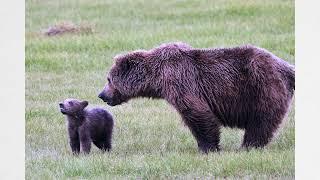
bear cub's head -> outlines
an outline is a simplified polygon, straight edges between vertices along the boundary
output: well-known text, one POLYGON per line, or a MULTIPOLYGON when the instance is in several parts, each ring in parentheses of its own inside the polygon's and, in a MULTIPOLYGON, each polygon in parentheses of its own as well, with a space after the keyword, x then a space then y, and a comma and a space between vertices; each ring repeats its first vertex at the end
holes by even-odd
POLYGON ((62 102, 59 103, 60 110, 62 114, 69 115, 76 115, 80 113, 80 112, 84 110, 84 108, 88 105, 88 101, 81 101, 77 99, 73 99, 69 98, 67 99, 66 99, 62 102))

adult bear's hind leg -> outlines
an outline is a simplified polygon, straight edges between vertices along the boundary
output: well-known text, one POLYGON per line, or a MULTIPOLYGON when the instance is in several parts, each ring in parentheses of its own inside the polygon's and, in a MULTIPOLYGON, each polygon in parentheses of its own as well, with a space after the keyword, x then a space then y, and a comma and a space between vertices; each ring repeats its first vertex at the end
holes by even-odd
POLYGON ((104 152, 106 151, 110 151, 111 149, 111 144, 105 140, 101 141, 98 142, 96 141, 93 142, 98 148, 104 152))
POLYGON ((260 119, 255 121, 255 122, 248 124, 246 128, 242 145, 242 147, 247 148, 252 148, 250 147, 258 148, 262 148, 265 146, 272 140, 274 132, 277 130, 278 126, 280 123, 280 121, 270 121, 267 119, 260 118, 260 119))

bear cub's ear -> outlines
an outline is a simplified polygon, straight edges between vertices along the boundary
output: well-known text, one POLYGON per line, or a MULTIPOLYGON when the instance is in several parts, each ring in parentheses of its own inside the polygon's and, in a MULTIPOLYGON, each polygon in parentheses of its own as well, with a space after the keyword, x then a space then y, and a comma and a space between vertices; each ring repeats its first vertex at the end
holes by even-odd
POLYGON ((84 109, 87 105, 88 107, 88 101, 82 101, 81 104, 84 109))

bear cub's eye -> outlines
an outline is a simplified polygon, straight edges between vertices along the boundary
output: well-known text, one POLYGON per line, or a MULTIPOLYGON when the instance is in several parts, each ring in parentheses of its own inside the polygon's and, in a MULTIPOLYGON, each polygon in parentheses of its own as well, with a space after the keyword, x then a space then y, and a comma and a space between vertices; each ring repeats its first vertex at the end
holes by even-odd
POLYGON ((70 103, 68 104, 72 106, 73 104, 73 102, 72 101, 67 102, 70 103))
POLYGON ((107 78, 108 83, 112 84, 111 83, 111 82, 110 78, 107 78))

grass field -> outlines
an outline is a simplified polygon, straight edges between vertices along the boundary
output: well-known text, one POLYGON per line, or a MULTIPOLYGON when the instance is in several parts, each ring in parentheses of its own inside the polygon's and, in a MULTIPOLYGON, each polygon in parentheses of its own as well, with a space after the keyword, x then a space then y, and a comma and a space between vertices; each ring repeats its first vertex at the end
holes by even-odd
POLYGON ((165 101, 159 100, 137 99, 117 107, 109 107, 96 97, 106 81, 105 76, 112 63, 112 57, 119 53, 137 49, 149 49, 163 42, 184 41, 195 47, 233 46, 248 43, 263 47, 293 64, 295 56, 294 19, 294 1, 262 0, 252 1, 233 0, 201 1, 183 0, 166 2, 158 0, 154 1, 105 0, 72 0, 68 1, 26 0, 26 7, 26 115, 26 179, 101 178, 141 178, 145 179, 172 178, 188 179, 203 177, 273 179, 294 179, 294 156, 295 138, 294 103, 283 128, 269 146, 262 150, 254 150, 247 152, 239 149, 242 139, 243 132, 236 129, 224 128, 222 132, 221 152, 205 155, 198 153, 196 143, 190 132, 182 123, 179 116, 165 101), (101 154, 95 146, 90 155, 76 157, 71 154, 67 139, 65 120, 58 108, 58 102, 68 97, 75 97, 88 100, 91 106, 101 106, 107 108, 116 118, 112 153, 101 154), (90 34, 73 34, 51 37, 41 35, 42 30, 61 21, 68 21, 78 24, 84 23, 94 27, 94 32, 90 34))

